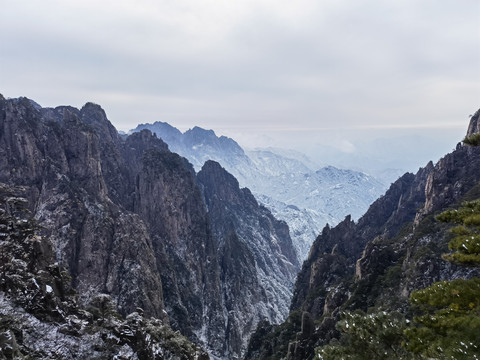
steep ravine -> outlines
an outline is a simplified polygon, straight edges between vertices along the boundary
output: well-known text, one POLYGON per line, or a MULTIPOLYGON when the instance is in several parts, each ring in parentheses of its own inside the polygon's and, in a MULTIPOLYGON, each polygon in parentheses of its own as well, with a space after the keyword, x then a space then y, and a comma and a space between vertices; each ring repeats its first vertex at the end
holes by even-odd
POLYGON ((260 320, 266 319, 274 323, 280 323, 287 316, 295 276, 299 269, 296 254, 289 235, 288 226, 283 222, 276 220, 267 209, 259 205, 248 189, 240 189, 237 180, 216 162, 207 161, 198 175, 198 180, 202 186, 214 236, 219 242, 219 251, 221 262, 222 296, 227 313, 227 343, 230 350, 229 358, 235 359, 237 355, 244 353, 248 339, 260 320))
POLYGON ((297 154, 286 151, 281 155, 282 151, 270 149, 246 151, 232 139, 224 136, 218 137, 213 131, 195 127, 183 133, 167 123, 157 122, 151 124, 141 124, 131 132, 135 132, 147 129, 166 142, 172 150, 188 159, 199 171, 207 160, 216 161, 236 178, 241 185, 250 189, 258 201, 274 213, 276 217, 287 222, 291 231, 291 236, 298 255, 298 261, 303 262, 313 241, 325 224, 336 225, 349 213, 355 220, 364 214, 370 204, 382 194, 386 187, 373 177, 357 171, 341 169, 330 166, 320 168, 312 164, 305 155, 297 154))

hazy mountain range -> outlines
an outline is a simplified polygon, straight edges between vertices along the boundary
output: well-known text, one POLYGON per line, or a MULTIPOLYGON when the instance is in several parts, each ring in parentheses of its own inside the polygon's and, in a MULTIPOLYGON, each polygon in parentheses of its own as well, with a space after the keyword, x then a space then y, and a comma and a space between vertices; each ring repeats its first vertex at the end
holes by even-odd
MULTIPOLYGON (((438 222, 435 214, 480 197, 480 147, 459 144, 436 164, 430 162, 415 174, 405 173, 355 221, 348 215, 337 226, 324 226, 301 267, 290 233, 311 231, 316 212, 257 194, 259 199, 291 217, 291 228, 258 202, 248 188, 241 188, 237 179, 216 161, 206 160, 197 172, 187 159, 170 151, 167 144, 147 129, 120 136, 98 104, 86 103, 80 110, 70 106, 43 108, 26 98, 8 99, 0 96, 0 358, 62 359, 97 358, 224 360, 314 359, 316 348, 330 344, 334 350, 366 353, 373 347, 380 358, 397 358, 397 350, 404 354, 403 328, 393 326, 390 320, 403 319, 403 326, 418 322, 417 310, 409 300, 412 292, 439 282, 480 277, 478 268, 444 261, 441 255, 449 251, 451 225, 438 222), (351 312, 369 322, 379 315, 388 320, 378 331, 368 332, 377 340, 364 342, 365 349, 341 337, 339 319, 351 312), (394 336, 382 336, 391 330, 400 331, 394 336)), ((345 207, 352 206, 357 192, 372 193, 377 182, 366 174, 327 166, 314 171, 297 157, 267 151, 245 152, 232 140, 198 128, 188 133, 187 149, 203 163, 206 148, 244 175, 273 187, 272 193, 312 203, 340 197, 345 207)), ((475 352, 479 333, 470 332, 468 342, 448 343, 449 350, 475 352)), ((480 133, 479 110, 471 119, 467 135, 480 133)), ((465 305, 469 317, 475 318, 478 297, 465 305)), ((462 309, 449 326, 463 319, 469 321, 462 309)), ((462 292, 449 292, 455 298, 464 296, 462 292)), ((362 324, 352 323, 353 328, 363 330, 362 324)), ((465 248, 477 255, 477 248, 465 248)), ((407 358, 420 358, 411 352, 407 358)))
POLYGON ((357 220, 367 209, 369 205, 385 191, 386 186, 375 178, 361 172, 336 168, 332 166, 319 167, 318 163, 311 160, 305 155, 298 152, 276 148, 244 150, 233 139, 223 136, 218 137, 213 130, 206 130, 199 127, 195 127, 183 133, 166 122, 156 122, 152 124, 141 124, 131 132, 149 129, 168 144, 170 150, 184 156, 199 170, 207 160, 215 160, 238 179, 241 186, 249 188, 259 200, 273 212, 277 218, 284 220, 288 223, 293 241, 299 255, 299 261, 305 259, 313 239, 326 224, 335 225, 348 215, 357 220))

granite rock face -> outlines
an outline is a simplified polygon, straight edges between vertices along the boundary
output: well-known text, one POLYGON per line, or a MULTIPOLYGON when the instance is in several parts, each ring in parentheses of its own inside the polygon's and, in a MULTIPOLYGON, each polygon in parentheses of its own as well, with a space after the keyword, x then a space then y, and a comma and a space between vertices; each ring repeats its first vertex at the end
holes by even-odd
POLYGON ((216 161, 237 179, 242 187, 248 187, 252 192, 258 201, 274 213, 276 218, 286 221, 290 229, 291 237, 297 252, 299 262, 304 261, 315 237, 320 233, 325 224, 336 225, 348 214, 355 220, 364 214, 370 204, 386 190, 386 186, 373 177, 357 171, 341 169, 330 166, 321 166, 312 162, 303 154, 277 149, 258 149, 244 151, 233 139, 223 136, 217 137, 213 130, 207 130, 197 127, 183 133, 167 123, 157 122, 151 124, 140 124, 133 132, 148 129, 164 140, 171 150, 187 158, 197 170, 201 169, 207 160, 216 161))
POLYGON ((323 312, 323 302, 318 304, 320 298, 311 299, 310 293, 319 287, 327 287, 333 283, 326 279, 336 272, 330 272, 329 268, 339 268, 341 272, 337 278, 339 280, 355 271, 357 261, 368 242, 378 237, 395 238, 402 226, 415 218, 416 211, 425 201, 425 187, 428 173, 434 166, 429 163, 426 168, 420 169, 416 175, 408 173, 403 176, 393 183, 385 195, 381 197, 372 204, 366 214, 356 224, 348 217, 334 228, 326 227, 312 245, 308 259, 304 263, 301 271, 298 276, 292 301, 291 310, 296 310, 300 309, 311 312, 316 316, 321 316, 323 312), (326 267, 317 265, 325 263, 326 259, 332 264, 326 267), (312 300, 316 303, 315 310, 309 304, 312 300))
MULTIPOLYGON (((384 195, 372 204, 366 213, 356 224, 348 217, 334 228, 326 227, 315 241, 297 279, 288 320, 280 326, 273 327, 263 322, 253 336, 248 348, 246 359, 272 359, 282 357, 292 360, 313 359, 315 347, 327 344, 330 340, 339 336, 335 326, 341 311, 359 309, 365 311, 407 311, 409 307, 409 296, 412 291, 424 288, 437 281, 480 276, 480 269, 462 267, 442 260, 441 255, 448 252, 448 225, 436 221, 434 216, 451 206, 456 206, 463 201, 480 198, 480 147, 472 147, 459 144, 455 150, 434 164, 430 163, 415 174, 406 174, 395 182, 384 195), (315 331, 306 334, 303 330, 303 319, 313 317, 316 324, 315 331)), ((468 136, 478 131, 478 111, 470 121, 468 136)))
POLYGON ((121 311, 126 314, 138 307, 143 307, 148 314, 163 317, 163 305, 160 276, 155 270, 155 259, 151 251, 152 243, 143 221, 133 213, 124 211, 108 197, 108 187, 102 172, 102 139, 91 125, 106 119, 93 117, 88 125, 80 119, 97 106, 87 104, 81 111, 65 107, 44 110, 33 107, 28 99, 23 98, 16 100, 0 101, 2 135, 0 139, 2 158, 0 180, 5 183, 26 186, 31 210, 44 229, 42 233, 54 242, 57 261, 69 268, 75 288, 87 299, 90 293, 106 292, 114 295, 121 311), (144 291, 145 286, 156 290, 149 293, 144 291))
POLYGON ((455 151, 447 155, 440 160, 428 177, 425 189, 426 199, 425 205, 420 213, 420 220, 422 215, 438 211, 442 207, 446 204, 451 204, 455 202, 464 194, 477 184, 478 180, 478 169, 480 169, 480 160, 478 157, 478 148, 469 146, 463 146, 459 145, 455 151))
POLYGON ((37 223, 25 209, 27 201, 23 196, 26 188, 14 187, 0 183, 0 359, 93 359, 122 358, 151 360, 170 359, 189 359, 208 360, 208 355, 185 338, 171 329, 165 321, 144 316, 143 309, 138 308, 124 319, 118 314, 116 305, 110 295, 98 293, 82 306, 78 301, 78 295, 72 287, 71 278, 65 268, 55 261, 55 253, 53 244, 48 237, 41 236, 37 233, 39 229, 37 223))
MULTIPOLYGON (((108 294, 120 313, 125 316, 141 308, 145 315, 161 319, 207 349, 217 358, 239 358, 244 350, 248 336, 262 317, 278 323, 286 316, 288 302, 298 266, 286 225, 275 220, 268 210, 258 206, 248 191, 214 179, 224 170, 214 170, 213 181, 207 181, 208 176, 197 176, 192 167, 185 159, 169 151, 166 144, 146 130, 131 135, 125 139, 119 136, 99 105, 88 103, 79 110, 72 107, 42 108, 27 98, 7 99, 0 95, 0 182, 24 187, 30 210, 41 226, 41 235, 51 240, 55 261, 68 269, 81 304, 87 304, 99 294, 108 294), (234 210, 215 213, 213 203, 222 203, 234 210), (237 222, 225 224, 227 214, 234 216, 237 222), (283 306, 275 307, 277 295, 283 306), (237 196, 232 204, 228 196, 237 196), (268 251, 274 251, 273 255, 266 257, 268 251), (256 299, 252 306, 249 299, 256 299)), ((225 172, 223 180, 232 177, 225 172)), ((208 165, 203 174, 209 174, 208 165)))
POLYGON ((217 163, 213 161, 207 161, 198 175, 198 181, 202 186, 214 236, 219 242, 219 248, 222 282, 222 297, 227 313, 227 343, 230 348, 229 358, 234 359, 245 351, 249 336, 255 329, 259 321, 265 319, 273 323, 280 323, 287 316, 295 276, 299 268, 295 251, 289 235, 288 226, 283 222, 276 220, 267 209, 259 205, 248 189, 240 189, 237 180, 217 163))
POLYGON ((480 109, 479 109, 472 115, 467 132, 466 136, 469 137, 477 133, 480 133, 480 109))

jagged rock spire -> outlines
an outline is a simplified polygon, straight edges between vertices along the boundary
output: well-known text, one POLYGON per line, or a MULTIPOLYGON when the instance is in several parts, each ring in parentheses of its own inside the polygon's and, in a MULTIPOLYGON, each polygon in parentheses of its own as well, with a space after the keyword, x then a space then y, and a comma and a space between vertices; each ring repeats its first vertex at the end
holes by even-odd
POLYGON ((480 115, 480 109, 476 111, 472 117, 471 117, 469 126, 467 132, 467 137, 471 136, 476 133, 480 133, 480 123, 479 119, 480 115))

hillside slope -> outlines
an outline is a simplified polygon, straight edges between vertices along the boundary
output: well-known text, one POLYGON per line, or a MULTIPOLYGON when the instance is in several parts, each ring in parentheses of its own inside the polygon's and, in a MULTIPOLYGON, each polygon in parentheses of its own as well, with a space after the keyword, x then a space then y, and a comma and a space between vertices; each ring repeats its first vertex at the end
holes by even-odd
MULTIPOLYGON (((340 312, 359 310, 372 313, 380 311, 399 311, 407 315, 410 310, 409 297, 412 291, 424 288, 437 281, 480 276, 480 269, 462 267, 442 260, 441 255, 448 252, 449 230, 451 226, 435 221, 434 216, 452 206, 458 206, 462 201, 480 198, 480 148, 458 144, 457 148, 434 165, 430 163, 416 174, 406 174, 394 183, 384 195, 372 204, 364 216, 356 224, 348 217, 336 227, 326 227, 315 241, 297 279, 289 318, 281 326, 273 326, 265 322, 260 325, 250 342, 246 359, 278 359, 284 357, 296 360, 313 359, 315 347, 327 344, 340 336, 335 325, 340 318, 340 312)), ((476 127, 480 110, 471 119, 468 136, 479 130, 476 127)))
MULTIPOLYGON (((284 303, 291 297, 294 277, 298 270, 298 265, 286 225, 275 220, 267 209, 261 208, 249 197, 240 197, 237 205, 245 211, 236 213, 239 219, 250 219, 233 225, 228 234, 217 232, 224 220, 210 213, 206 202, 226 189, 216 182, 202 185, 193 168, 183 157, 169 151, 167 145, 147 130, 135 133, 123 139, 109 121, 100 105, 89 103, 79 109, 71 107, 42 108, 27 98, 9 99, 0 96, 0 182, 24 187, 30 210, 41 226, 41 234, 52 242, 55 261, 68 270, 81 307, 100 294, 108 294, 120 314, 125 317, 141 308, 147 318, 152 316, 166 322, 193 341, 208 349, 211 355, 221 359, 239 358, 246 347, 247 338, 260 318, 266 317, 273 322, 279 322, 287 315, 288 307, 273 307, 277 297, 284 303), (244 272, 267 281, 247 283, 241 278, 229 276, 231 269, 225 265, 230 259, 231 251, 223 246, 224 238, 232 233, 237 235, 237 244, 254 254, 264 252, 263 248, 258 247, 256 233, 262 234, 262 246, 279 242, 271 256, 271 264, 259 264, 263 256, 255 256, 242 264, 244 272), (237 320, 232 324, 229 319, 232 301, 244 301, 250 292, 268 294, 251 303, 248 309, 238 308, 237 320), (230 301, 219 295, 228 287, 237 287, 237 297, 230 301), (283 277, 272 284, 278 264, 282 264, 283 277), (239 337, 237 328, 245 329, 239 337), (246 231, 243 226, 250 226, 252 230, 246 231)), ((228 191, 240 192, 237 185, 228 191)))

